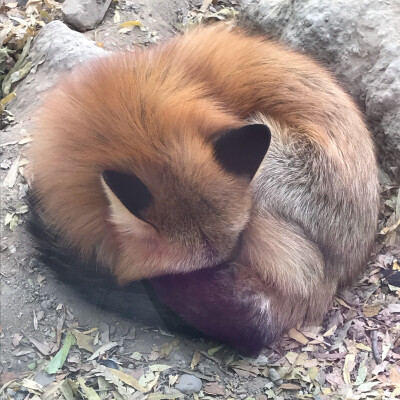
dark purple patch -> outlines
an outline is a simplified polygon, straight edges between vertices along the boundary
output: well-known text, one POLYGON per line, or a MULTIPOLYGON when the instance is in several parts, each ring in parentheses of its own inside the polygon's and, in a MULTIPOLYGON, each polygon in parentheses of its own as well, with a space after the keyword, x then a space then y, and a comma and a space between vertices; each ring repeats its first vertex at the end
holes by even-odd
POLYGON ((252 277, 243 277, 243 270, 240 274, 234 265, 223 265, 186 274, 169 275, 150 280, 151 284, 162 301, 185 320, 206 335, 228 343, 240 349, 249 355, 255 356, 259 354, 263 347, 269 344, 276 336, 269 325, 267 311, 262 309, 259 301, 257 301, 261 283, 252 277))

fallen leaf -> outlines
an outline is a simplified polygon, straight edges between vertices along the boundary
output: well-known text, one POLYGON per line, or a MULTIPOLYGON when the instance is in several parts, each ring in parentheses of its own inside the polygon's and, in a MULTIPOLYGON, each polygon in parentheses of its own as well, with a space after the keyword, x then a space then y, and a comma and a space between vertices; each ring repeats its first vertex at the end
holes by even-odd
POLYGON ((279 386, 278 390, 300 390, 302 389, 300 385, 295 384, 291 383, 283 383, 283 384, 279 386))
POLYGON ((209 394, 217 396, 217 395, 222 396, 226 395, 225 394, 225 391, 223 386, 222 386, 216 382, 211 382, 213 383, 207 383, 204 387, 204 391, 209 394))
POLYGON ((214 355, 224 347, 224 345, 220 345, 220 346, 215 347, 208 350, 207 353, 211 356, 213 356, 214 355))
POLYGON ((140 361, 142 357, 142 354, 138 352, 135 352, 131 354, 130 358, 131 358, 137 361, 140 361))
POLYGON ((15 92, 12 92, 10 93, 2 99, 0 101, 0 105, 4 107, 9 103, 17 96, 15 92))
POLYGON ((366 364, 367 359, 368 357, 368 353, 361 353, 362 360, 361 361, 359 365, 358 371, 355 383, 353 383, 357 386, 358 386, 364 383, 366 379, 368 371, 366 364))
POLYGON ((46 368, 46 372, 49 374, 53 374, 57 373, 58 370, 62 368, 70 350, 71 346, 75 344, 76 342, 75 338, 72 334, 71 332, 68 332, 66 336, 62 347, 52 359, 49 363, 46 368))
POLYGON ((4 220, 4 225, 7 226, 7 224, 12 232, 18 225, 19 218, 17 214, 15 213, 7 213, 4 220))
POLYGON ((288 336, 300 343, 304 345, 307 345, 309 341, 303 334, 296 329, 295 328, 291 328, 288 332, 288 336))
POLYGON ((335 332, 337 328, 337 327, 338 326, 334 325, 322 335, 324 336, 322 337, 328 337, 332 336, 335 332))
POLYGON ((355 346, 357 349, 366 351, 371 352, 371 347, 366 345, 362 343, 357 343, 355 346))
POLYGON ((376 366, 372 371, 372 375, 378 375, 386 370, 387 364, 388 366, 388 361, 384 361, 380 364, 376 365, 376 366))
POLYGON ((388 307, 389 311, 392 313, 400 313, 400 304, 389 304, 388 307))
POLYGON ((345 383, 347 384, 351 384, 351 379, 350 374, 353 370, 355 366, 355 355, 353 354, 347 354, 345 360, 343 370, 343 378, 345 383))
POLYGON ((200 352, 196 350, 193 355, 190 368, 192 370, 197 366, 200 361, 201 357, 201 353, 200 352))
POLYGON ((78 382, 88 400, 101 400, 100 396, 99 396, 93 388, 86 386, 84 379, 80 376, 77 379, 78 382))
POLYGON ((92 346, 93 339, 94 338, 81 332, 77 330, 73 330, 72 332, 75 337, 77 345, 80 349, 82 349, 86 350, 91 353, 93 353, 94 349, 92 346))
POLYGON ((148 368, 153 372, 163 372, 171 368, 171 366, 163 364, 155 364, 153 365, 152 365, 148 368))
POLYGON ((380 382, 378 381, 373 381, 371 382, 366 382, 362 384, 357 388, 357 392, 363 393, 370 392, 372 388, 380 384, 380 382))
POLYGON ((179 375, 169 375, 169 380, 168 378, 169 383, 168 383, 170 387, 175 385, 175 384, 177 381, 179 377, 179 375))
POLYGON ((114 17, 113 16, 113 21, 115 24, 120 23, 120 14, 118 10, 115 10, 114 17))
POLYGON ((378 304, 374 305, 364 305, 363 307, 363 311, 364 315, 368 318, 375 316, 381 311, 381 306, 378 304))
POLYGON ((138 20, 134 20, 132 21, 127 21, 119 25, 119 27, 120 29, 127 28, 141 27, 144 25, 138 20))
POLYGON ((108 368, 108 369, 111 373, 113 375, 120 379, 121 381, 139 391, 143 393, 146 393, 147 389, 139 383, 137 379, 130 375, 125 373, 122 371, 108 368))
POLYGON ((67 400, 75 400, 73 392, 68 380, 64 380, 61 384, 60 386, 60 390, 62 394, 65 398, 67 400))
POLYGON ((164 358, 168 356, 179 344, 179 340, 175 340, 169 343, 165 343, 161 348, 160 353, 160 358, 164 358))
POLYGON ((106 352, 115 347, 118 346, 118 343, 114 342, 109 342, 97 349, 88 360, 93 360, 95 359, 106 352))
POLYGON ((341 305, 349 309, 352 309, 352 307, 347 304, 344 300, 338 297, 334 297, 335 300, 341 305))
POLYGON ((19 162, 20 160, 20 155, 18 155, 18 156, 14 161, 11 166, 3 182, 3 186, 10 188, 12 188, 14 185, 16 181, 18 173, 19 162))
POLYGON ((30 341, 43 355, 48 356, 51 354, 51 347, 47 344, 42 343, 33 338, 28 336, 28 338, 30 341))
POLYGON ((23 387, 36 394, 39 394, 43 393, 43 386, 40 384, 30 379, 26 378, 22 380, 21 385, 23 387))

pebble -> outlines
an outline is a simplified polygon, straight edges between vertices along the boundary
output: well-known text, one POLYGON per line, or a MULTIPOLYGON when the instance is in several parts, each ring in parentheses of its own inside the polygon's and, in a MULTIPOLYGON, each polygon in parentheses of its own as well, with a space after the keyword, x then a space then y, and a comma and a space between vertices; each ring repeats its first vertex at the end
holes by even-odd
POLYGON ((179 381, 175 386, 175 388, 184 394, 196 393, 200 392, 200 391, 202 387, 202 381, 198 378, 192 375, 187 374, 183 374, 179 379, 179 381))
POLYGON ((52 302, 52 300, 45 300, 41 302, 41 307, 43 310, 47 310, 51 308, 52 302))
POLYGON ((43 371, 40 371, 36 372, 33 378, 34 381, 39 384, 43 386, 47 386, 51 383, 55 381, 55 375, 50 375, 43 371))
POLYGON ((279 374, 274 368, 270 368, 269 371, 269 376, 272 381, 278 386, 280 386, 283 382, 280 375, 279 374))

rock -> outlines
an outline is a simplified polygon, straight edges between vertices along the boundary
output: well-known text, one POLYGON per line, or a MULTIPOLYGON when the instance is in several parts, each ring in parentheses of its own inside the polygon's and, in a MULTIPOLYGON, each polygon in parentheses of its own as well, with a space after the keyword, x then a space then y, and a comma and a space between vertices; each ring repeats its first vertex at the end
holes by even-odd
POLYGON ((65 0, 62 6, 62 13, 64 21, 68 24, 81 31, 84 31, 92 29, 99 25, 103 19, 108 8, 110 6, 111 0, 65 0))
POLYGON ((41 302, 41 308, 44 310, 49 310, 51 308, 51 304, 52 304, 51 300, 45 300, 41 302))
POLYGON ((269 378, 276 384, 274 385, 280 386, 283 382, 280 375, 279 374, 274 368, 270 368, 269 371, 269 378))
POLYGON ((43 371, 38 371, 34 374, 33 379, 34 381, 39 384, 43 386, 47 386, 51 384, 51 383, 55 381, 55 375, 50 375, 43 371))
POLYGON ((369 125, 376 138, 379 160, 387 171, 391 171, 400 181, 400 60, 398 56, 400 52, 400 16, 398 3, 382 0, 368 1, 364 0, 342 1, 321 0, 317 2, 312 0, 293 1, 289 0, 241 0, 243 13, 270 35, 288 44, 293 48, 313 56, 327 65, 366 112, 369 125))
POLYGON ((34 41, 28 60, 32 62, 32 69, 28 75, 17 87, 17 96, 9 106, 9 110, 16 115, 20 112, 27 115, 27 110, 31 107, 36 108, 38 104, 38 98, 42 92, 53 86, 57 79, 59 73, 69 70, 74 66, 94 57, 104 56, 107 52, 95 45, 95 43, 88 40, 83 35, 68 28, 65 24, 60 21, 53 21, 43 27, 34 41))
POLYGON ((183 374, 179 379, 179 381, 175 386, 175 388, 184 394, 197 393, 201 390, 202 386, 202 381, 198 378, 192 375, 187 374, 183 374))

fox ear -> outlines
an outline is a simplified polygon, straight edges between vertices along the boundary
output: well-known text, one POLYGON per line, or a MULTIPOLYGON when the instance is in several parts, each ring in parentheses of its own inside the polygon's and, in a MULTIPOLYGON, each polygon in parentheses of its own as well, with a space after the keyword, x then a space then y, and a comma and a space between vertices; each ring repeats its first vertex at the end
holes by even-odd
POLYGON ((111 191, 128 211, 138 218, 141 218, 140 214, 142 210, 149 206, 152 201, 152 195, 146 186, 136 175, 123 173, 110 170, 104 170, 102 174, 103 181, 107 189, 111 191))
POLYGON ((270 129, 265 125, 261 124, 245 125, 240 128, 227 131, 217 137, 214 141, 213 145, 216 160, 228 171, 240 175, 246 175, 252 179, 260 166, 266 154, 270 144, 271 136, 270 129))

